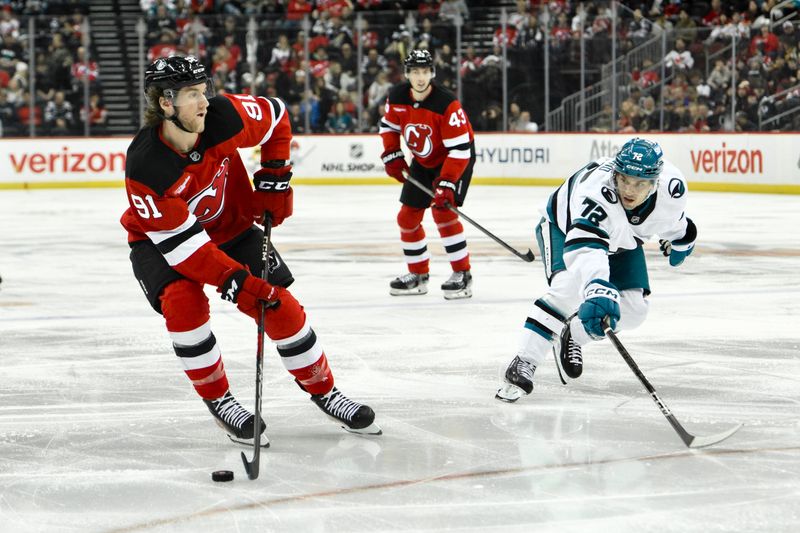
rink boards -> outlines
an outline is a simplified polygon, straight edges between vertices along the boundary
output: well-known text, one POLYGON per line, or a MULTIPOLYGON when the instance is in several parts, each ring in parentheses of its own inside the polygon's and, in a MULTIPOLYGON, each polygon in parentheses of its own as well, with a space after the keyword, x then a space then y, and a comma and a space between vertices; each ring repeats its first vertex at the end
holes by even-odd
MULTIPOLYGON (((661 143, 666 157, 683 170, 693 190, 779 193, 800 194, 800 133, 710 134, 677 134, 659 133, 642 135, 661 143)), ((588 161, 599 157, 613 155, 632 134, 570 133, 533 133, 513 134, 477 133, 476 138, 476 160, 473 183, 511 185, 557 185, 588 161)), ((109 137, 105 138, 61 138, 5 139, 0 144, 0 189, 91 187, 121 187, 124 178, 125 156, 131 137, 109 137)), ((314 184, 386 184, 394 182, 384 174, 379 155, 384 150, 378 134, 352 135, 299 135, 293 140, 292 153, 295 183, 314 184)), ((244 160, 251 169, 259 164, 258 148, 241 150, 244 160)))

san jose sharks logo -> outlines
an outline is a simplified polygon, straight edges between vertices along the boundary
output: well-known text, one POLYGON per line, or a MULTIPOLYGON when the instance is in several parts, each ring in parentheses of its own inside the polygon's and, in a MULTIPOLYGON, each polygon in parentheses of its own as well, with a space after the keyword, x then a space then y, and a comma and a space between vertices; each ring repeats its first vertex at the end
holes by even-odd
POLYGON ((407 124, 404 129, 403 135, 408 147, 415 155, 424 158, 431 154, 433 149, 432 137, 432 129, 429 125, 423 124, 407 124))
POLYGON ((220 165, 210 184, 189 200, 188 204, 190 209, 200 223, 204 224, 213 220, 222 213, 224 205, 224 194, 229 168, 229 159, 225 158, 220 165))

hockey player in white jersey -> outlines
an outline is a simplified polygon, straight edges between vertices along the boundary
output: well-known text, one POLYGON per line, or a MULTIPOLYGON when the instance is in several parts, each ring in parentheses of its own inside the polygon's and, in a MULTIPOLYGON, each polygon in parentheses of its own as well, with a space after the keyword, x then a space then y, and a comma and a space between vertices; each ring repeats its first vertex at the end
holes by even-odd
POLYGON ((659 237, 662 251, 672 266, 678 267, 693 250, 697 234, 696 226, 685 214, 687 186, 682 174, 674 165, 664 160, 661 148, 657 143, 635 137, 625 143, 615 157, 595 160, 583 167, 558 188, 548 200, 536 233, 550 289, 535 302, 525 322, 517 353, 506 370, 504 382, 495 397, 512 403, 533 390, 533 372, 553 350, 561 375, 574 379, 581 375, 583 367, 582 346, 605 337, 603 322, 607 319, 613 331, 633 329, 644 322, 648 309, 649 280, 642 244, 655 236, 659 237))

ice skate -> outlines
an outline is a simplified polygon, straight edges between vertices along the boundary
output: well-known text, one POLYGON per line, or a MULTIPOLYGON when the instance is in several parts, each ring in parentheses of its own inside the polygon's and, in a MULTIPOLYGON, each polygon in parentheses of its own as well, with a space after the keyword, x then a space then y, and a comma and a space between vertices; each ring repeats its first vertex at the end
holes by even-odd
POLYGON ((444 298, 449 300, 454 299, 468 298, 472 296, 472 291, 471 287, 472 283, 472 277, 470 271, 466 270, 467 271, 457 271, 452 273, 449 279, 442 284, 441 288, 444 293, 444 298))
MULTIPOLYGON (((216 421, 226 432, 232 441, 241 444, 252 446, 254 441, 254 426, 255 416, 242 406, 228 390, 223 396, 215 400, 203 400, 216 421)), ((266 425, 262 418, 260 427, 262 435, 261 440, 261 447, 265 448, 269 447, 269 440, 264 433, 266 425)))
POLYGON ((409 272, 393 280, 390 284, 390 294, 395 296, 400 295, 411 295, 424 294, 428 293, 427 286, 429 279, 429 273, 419 274, 409 272))
POLYGON ((532 380, 536 367, 533 363, 523 360, 519 356, 515 356, 505 372, 505 383, 497 392, 495 398, 499 400, 511 403, 515 402, 523 396, 531 393, 533 389, 533 384, 532 380))
POLYGON ((311 400, 328 416, 341 425, 342 428, 349 432, 370 435, 382 435, 382 429, 374 423, 375 413, 370 407, 351 400, 334 387, 330 392, 324 395, 312 395, 311 400))
POLYGON ((583 366, 581 346, 574 342, 571 333, 569 322, 560 335, 558 341, 554 344, 553 349, 554 356, 562 383, 566 384, 565 375, 572 379, 576 379, 581 376, 583 366))

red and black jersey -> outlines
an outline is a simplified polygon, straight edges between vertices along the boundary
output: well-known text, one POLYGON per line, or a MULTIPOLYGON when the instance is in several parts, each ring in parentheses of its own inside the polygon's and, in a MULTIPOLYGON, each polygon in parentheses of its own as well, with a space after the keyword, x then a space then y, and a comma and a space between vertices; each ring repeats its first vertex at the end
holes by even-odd
POLYGON ((284 103, 278 99, 236 94, 217 96, 209 99, 204 131, 198 137, 196 145, 187 153, 178 153, 162 138, 161 126, 141 128, 127 150, 125 182, 130 205, 120 220, 127 231, 129 242, 150 239, 164 256, 170 266, 188 278, 205 283, 218 285, 220 275, 230 268, 241 267, 216 247, 242 233, 253 224, 251 182, 238 151, 240 147, 262 146, 261 160, 290 160, 291 129, 284 103))
POLYGON ((432 84, 432 92, 421 102, 415 101, 411 95, 411 83, 407 81, 392 88, 387 96, 385 114, 380 123, 379 131, 386 151, 399 150, 401 134, 413 157, 425 168, 438 168, 441 164, 440 178, 454 182, 458 180, 467 166, 474 148, 474 134, 470 123, 460 103, 453 94, 437 85, 432 84))

